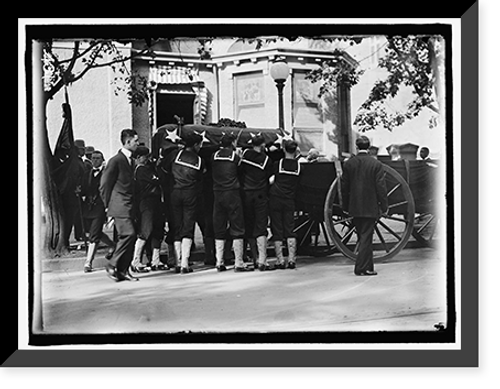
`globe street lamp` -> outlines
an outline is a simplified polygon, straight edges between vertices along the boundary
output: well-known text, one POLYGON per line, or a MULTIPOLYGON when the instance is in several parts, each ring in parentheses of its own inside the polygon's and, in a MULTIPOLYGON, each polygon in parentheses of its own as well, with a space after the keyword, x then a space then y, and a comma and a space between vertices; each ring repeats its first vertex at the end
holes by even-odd
POLYGON ((278 91, 279 118, 279 127, 284 131, 284 124, 283 101, 283 90, 285 82, 289 75, 290 70, 287 64, 284 60, 281 59, 274 62, 270 69, 270 74, 276 83, 278 91))

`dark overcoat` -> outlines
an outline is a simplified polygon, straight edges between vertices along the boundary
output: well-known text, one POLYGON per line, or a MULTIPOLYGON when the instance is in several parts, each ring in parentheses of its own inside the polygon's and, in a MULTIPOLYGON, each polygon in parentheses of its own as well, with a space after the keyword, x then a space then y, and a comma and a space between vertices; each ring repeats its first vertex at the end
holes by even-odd
POLYGON ((105 213, 105 207, 101 197, 99 189, 101 179, 104 169, 103 167, 95 176, 93 169, 87 171, 84 177, 82 187, 82 194, 85 198, 83 205, 82 213, 84 218, 90 219, 100 217, 105 213))
POLYGON ((380 214, 386 212, 388 207, 387 193, 384 168, 382 163, 366 153, 359 153, 345 162, 343 166, 343 171, 341 179, 342 207, 347 212, 353 217, 358 218, 378 218, 380 214))
POLYGON ((134 168, 123 153, 120 150, 115 156, 110 159, 107 163, 102 176, 100 184, 100 191, 102 199, 107 210, 107 216, 117 218, 135 218, 134 211, 135 211, 134 202, 134 168))

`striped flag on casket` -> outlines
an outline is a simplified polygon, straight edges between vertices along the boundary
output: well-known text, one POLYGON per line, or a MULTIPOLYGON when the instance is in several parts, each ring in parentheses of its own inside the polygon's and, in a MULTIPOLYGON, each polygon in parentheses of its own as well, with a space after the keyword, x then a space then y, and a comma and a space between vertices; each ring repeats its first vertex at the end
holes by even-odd
POLYGON ((204 125, 183 125, 179 131, 179 126, 175 124, 168 124, 162 126, 157 129, 153 136, 152 143, 152 154, 153 158, 158 158, 160 154, 173 148, 178 148, 177 144, 183 135, 192 132, 199 134, 203 139, 202 147, 213 147, 217 148, 224 133, 228 134, 231 133, 235 135, 237 140, 237 145, 244 148, 250 146, 251 139, 258 134, 263 136, 267 146, 274 144, 288 135, 280 128, 246 128, 204 125))

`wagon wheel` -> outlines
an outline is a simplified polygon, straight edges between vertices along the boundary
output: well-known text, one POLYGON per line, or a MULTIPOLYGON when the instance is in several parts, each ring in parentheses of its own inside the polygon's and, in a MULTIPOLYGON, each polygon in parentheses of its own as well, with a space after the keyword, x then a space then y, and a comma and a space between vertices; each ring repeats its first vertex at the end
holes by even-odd
MULTIPOLYGON (((384 165, 389 206, 387 215, 382 216, 377 220, 373 240, 374 260, 382 261, 390 259, 399 253, 407 244, 413 229, 415 213, 415 207, 413 198, 410 188, 402 176, 389 166, 384 165)), ((330 188, 326 198, 324 212, 328 234, 342 254, 355 261, 358 248, 356 232, 351 217, 342 212, 339 199, 338 190, 339 180, 337 177, 330 188)))
POLYGON ((304 255, 319 257, 328 256, 332 254, 337 250, 335 245, 328 235, 325 223, 321 212, 315 212, 301 211, 296 213, 295 218, 295 225, 294 232, 297 238, 298 253, 304 255))
POLYGON ((413 237, 422 245, 426 247, 435 247, 437 231, 439 229, 440 219, 436 213, 432 212, 424 212, 415 215, 414 227, 412 231, 413 237))

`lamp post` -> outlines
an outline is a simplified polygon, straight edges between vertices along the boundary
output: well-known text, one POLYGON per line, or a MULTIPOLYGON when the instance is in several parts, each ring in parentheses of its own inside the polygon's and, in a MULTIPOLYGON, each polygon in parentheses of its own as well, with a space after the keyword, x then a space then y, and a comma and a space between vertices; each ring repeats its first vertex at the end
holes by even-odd
POLYGON ((279 127, 284 131, 284 124, 283 101, 283 90, 285 82, 289 75, 290 70, 287 64, 284 60, 280 59, 273 63, 270 69, 270 73, 276 84, 278 91, 279 118, 279 127))

